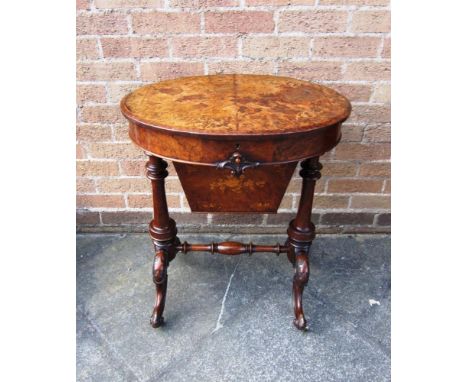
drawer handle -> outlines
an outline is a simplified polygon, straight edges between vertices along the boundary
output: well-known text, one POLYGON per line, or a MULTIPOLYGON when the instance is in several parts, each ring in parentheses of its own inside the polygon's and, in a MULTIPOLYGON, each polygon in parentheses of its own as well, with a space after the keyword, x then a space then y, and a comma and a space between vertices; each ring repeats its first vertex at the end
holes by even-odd
POLYGON ((256 167, 260 165, 260 162, 251 162, 244 159, 240 153, 236 151, 232 154, 228 160, 216 163, 216 169, 222 169, 227 168, 231 170, 231 175, 238 177, 243 174, 245 169, 252 167, 256 167))

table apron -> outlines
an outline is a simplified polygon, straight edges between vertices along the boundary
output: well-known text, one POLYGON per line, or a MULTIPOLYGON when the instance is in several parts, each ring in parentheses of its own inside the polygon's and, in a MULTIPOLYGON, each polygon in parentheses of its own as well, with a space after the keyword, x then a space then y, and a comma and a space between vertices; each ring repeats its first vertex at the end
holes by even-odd
POLYGON ((341 123, 306 133, 286 134, 279 136, 215 136, 187 134, 179 134, 167 131, 153 129, 129 122, 129 135, 132 141, 148 153, 171 161, 217 167, 219 163, 227 160, 236 152, 240 153, 251 162, 257 162, 261 165, 268 165, 295 162, 319 156, 330 150, 339 143, 341 136, 341 123))

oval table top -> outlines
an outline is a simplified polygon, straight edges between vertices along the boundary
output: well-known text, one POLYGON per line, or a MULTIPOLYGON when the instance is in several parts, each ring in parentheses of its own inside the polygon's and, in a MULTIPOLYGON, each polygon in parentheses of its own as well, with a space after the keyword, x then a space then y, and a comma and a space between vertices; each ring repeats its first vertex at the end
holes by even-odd
POLYGON ((331 149, 339 142, 341 135, 341 123, 348 118, 351 108, 349 101, 337 92, 324 86, 286 77, 259 75, 229 74, 178 78, 144 86, 125 96, 121 102, 121 111, 129 121, 129 134, 132 141, 149 153, 174 161, 215 166, 237 153, 250 160, 264 164, 285 163, 320 155, 331 149))
POLYGON ((143 86, 126 96, 121 103, 122 112, 130 120, 151 127, 185 133, 207 135, 268 135, 303 132, 339 123, 348 118, 351 108, 349 102, 345 97, 327 87, 291 78, 263 75, 228 74, 186 77, 143 86))

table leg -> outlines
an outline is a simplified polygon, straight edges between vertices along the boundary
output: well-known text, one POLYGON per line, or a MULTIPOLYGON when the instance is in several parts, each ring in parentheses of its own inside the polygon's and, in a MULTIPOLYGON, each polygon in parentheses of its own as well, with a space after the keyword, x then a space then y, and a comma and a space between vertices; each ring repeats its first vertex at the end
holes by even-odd
POLYGON ((287 255, 289 260, 295 268, 295 273, 293 279, 293 297, 295 318, 293 322, 296 327, 301 330, 306 330, 307 326, 307 322, 304 315, 302 304, 302 296, 304 288, 307 284, 309 277, 309 260, 308 258, 310 247, 315 236, 315 227, 311 220, 311 212, 312 208, 315 184, 321 175, 320 172, 322 166, 319 162, 319 156, 302 161, 300 174, 303 179, 300 201, 296 217, 290 223, 287 231, 288 237, 286 244, 288 247, 287 255))
POLYGON ((149 225, 149 232, 153 242, 156 252, 153 265, 153 280, 156 285, 156 292, 154 308, 150 320, 151 325, 155 328, 161 326, 164 322, 163 314, 165 303, 168 276, 167 271, 169 264, 175 257, 177 251, 176 247, 181 243, 177 237, 177 231, 175 221, 169 217, 165 191, 164 179, 168 175, 167 168, 167 164, 163 159, 149 154, 149 160, 146 165, 147 172, 147 176, 151 181, 152 186, 153 208, 153 219, 149 225))

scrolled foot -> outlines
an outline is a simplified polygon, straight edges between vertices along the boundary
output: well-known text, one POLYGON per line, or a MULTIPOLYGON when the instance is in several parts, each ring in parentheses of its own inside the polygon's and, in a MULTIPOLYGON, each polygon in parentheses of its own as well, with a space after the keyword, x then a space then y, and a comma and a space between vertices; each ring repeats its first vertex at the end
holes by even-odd
POLYGON ((293 322, 296 327, 300 330, 307 330, 307 322, 304 315, 302 303, 302 298, 304 287, 307 285, 309 277, 309 264, 307 252, 301 251, 296 255, 295 264, 295 274, 293 280, 293 295, 294 307, 295 319, 293 322))
POLYGON ((164 323, 164 317, 160 316, 157 315, 157 312, 153 312, 153 313, 150 319, 150 323, 153 328, 157 328, 163 325, 164 323))
POLYGON ((305 315, 303 315, 298 318, 294 319, 293 322, 294 325, 297 329, 305 331, 308 329, 307 326, 307 322, 304 316, 305 315))
POLYGON ((151 317, 150 321, 152 328, 157 328, 163 325, 164 322, 163 313, 165 305, 165 301, 167 288, 167 276, 168 256, 164 250, 159 250, 156 254, 154 259, 153 270, 153 280, 156 286, 156 290, 155 303, 151 317))

